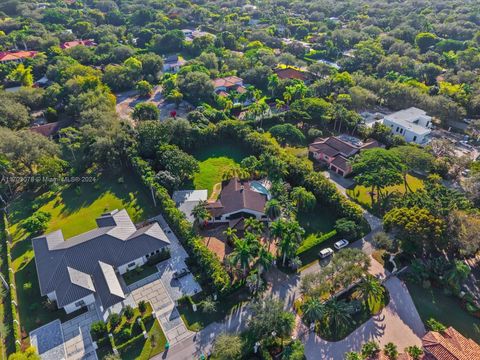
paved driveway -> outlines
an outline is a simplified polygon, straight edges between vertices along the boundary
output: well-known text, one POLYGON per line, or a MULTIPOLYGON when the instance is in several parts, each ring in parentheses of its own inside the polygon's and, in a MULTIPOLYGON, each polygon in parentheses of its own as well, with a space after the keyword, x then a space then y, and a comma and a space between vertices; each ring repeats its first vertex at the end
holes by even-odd
POLYGON ((344 353, 351 351, 360 351, 362 344, 370 340, 376 340, 382 347, 389 342, 394 342, 401 351, 407 346, 414 345, 421 346, 421 338, 426 331, 408 291, 404 283, 396 277, 392 277, 384 283, 390 294, 390 302, 380 313, 369 320, 351 334, 345 339, 338 342, 329 342, 322 339, 312 333, 308 333, 303 339, 305 346, 305 352, 307 359, 338 360, 344 359, 344 353))

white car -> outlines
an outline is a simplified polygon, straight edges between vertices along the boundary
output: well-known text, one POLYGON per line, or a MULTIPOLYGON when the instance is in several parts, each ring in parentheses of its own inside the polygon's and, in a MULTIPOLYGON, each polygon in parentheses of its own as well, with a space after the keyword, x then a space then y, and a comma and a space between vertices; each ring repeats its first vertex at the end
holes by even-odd
POLYGON ((340 240, 336 242, 335 241, 334 247, 338 250, 339 250, 345 247, 349 244, 349 241, 345 240, 347 239, 344 239, 340 240))
POLYGON ((326 249, 322 249, 319 253, 320 258, 322 258, 322 259, 332 255, 335 252, 330 248, 324 248, 326 249))

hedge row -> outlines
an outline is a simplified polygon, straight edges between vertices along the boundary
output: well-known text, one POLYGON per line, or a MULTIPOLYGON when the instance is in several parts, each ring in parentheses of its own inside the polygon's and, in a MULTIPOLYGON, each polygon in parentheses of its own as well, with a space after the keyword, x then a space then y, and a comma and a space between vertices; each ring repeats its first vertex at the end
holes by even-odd
POLYGON ((129 159, 131 164, 135 171, 140 177, 144 185, 154 193, 163 214, 170 227, 175 233, 193 260, 198 266, 202 273, 200 274, 205 282, 212 286, 215 291, 219 293, 225 293, 231 291, 231 279, 225 268, 218 257, 212 252, 208 248, 194 232, 192 226, 186 219, 184 214, 177 208, 175 203, 170 197, 166 189, 156 182, 154 176, 155 174, 149 163, 141 158, 134 149, 130 149, 129 159))
POLYGON ((337 230, 333 230, 320 236, 312 236, 306 239, 302 244, 297 250, 296 255, 300 256, 314 247, 332 238, 337 235, 337 230))
MULTIPOLYGON (((10 309, 4 308, 5 312, 10 311, 10 317, 11 323, 5 324, 11 331, 9 336, 13 338, 15 351, 21 351, 21 341, 22 341, 19 315, 17 309, 18 300, 15 285, 15 279, 14 272, 9 269, 13 269, 11 258, 11 249, 6 231, 7 225, 5 213, 4 215, 3 211, 0 215, 0 238, 4 251, 4 255, 6 252, 7 264, 7 270, 8 274, 2 274, 8 282, 10 289, 6 297, 5 303, 10 302, 10 309)), ((8 349, 11 346, 7 346, 8 349)))

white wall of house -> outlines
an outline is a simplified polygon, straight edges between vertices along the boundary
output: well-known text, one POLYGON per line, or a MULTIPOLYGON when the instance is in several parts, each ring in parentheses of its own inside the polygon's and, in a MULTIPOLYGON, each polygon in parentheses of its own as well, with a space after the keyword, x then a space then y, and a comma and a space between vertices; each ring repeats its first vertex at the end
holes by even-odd
POLYGON ((130 270, 134 270, 137 266, 142 266, 146 261, 147 260, 145 256, 139 258, 128 263, 120 266, 119 265, 118 270, 119 274, 123 274, 128 271, 130 270))
POLYGON ((389 120, 386 117, 384 120, 384 124, 389 127, 394 135, 399 135, 405 138, 406 142, 413 142, 418 144, 422 144, 426 142, 427 136, 431 133, 430 129, 425 127, 421 132, 417 132, 406 128, 400 124, 389 120))
POLYGON ((92 294, 87 295, 87 296, 76 301, 64 306, 64 309, 67 314, 75 311, 83 307, 91 304, 95 302, 95 298, 93 294, 92 294))

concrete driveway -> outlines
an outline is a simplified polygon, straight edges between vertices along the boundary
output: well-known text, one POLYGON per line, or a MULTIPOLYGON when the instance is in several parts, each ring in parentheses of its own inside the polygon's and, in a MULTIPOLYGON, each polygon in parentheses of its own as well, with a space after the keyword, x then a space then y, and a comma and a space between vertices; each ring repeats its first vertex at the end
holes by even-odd
POLYGON ((313 333, 306 334, 302 338, 305 344, 305 354, 308 359, 337 360, 344 359, 344 353, 351 351, 360 351, 362 344, 370 340, 376 340, 382 348, 386 343, 391 342, 395 343, 400 351, 408 346, 413 345, 421 346, 421 338, 426 332, 423 324, 407 289, 404 283, 396 277, 392 277, 384 283, 390 294, 390 302, 379 314, 373 317, 357 329, 343 340, 336 342, 331 342, 323 340, 313 333))

